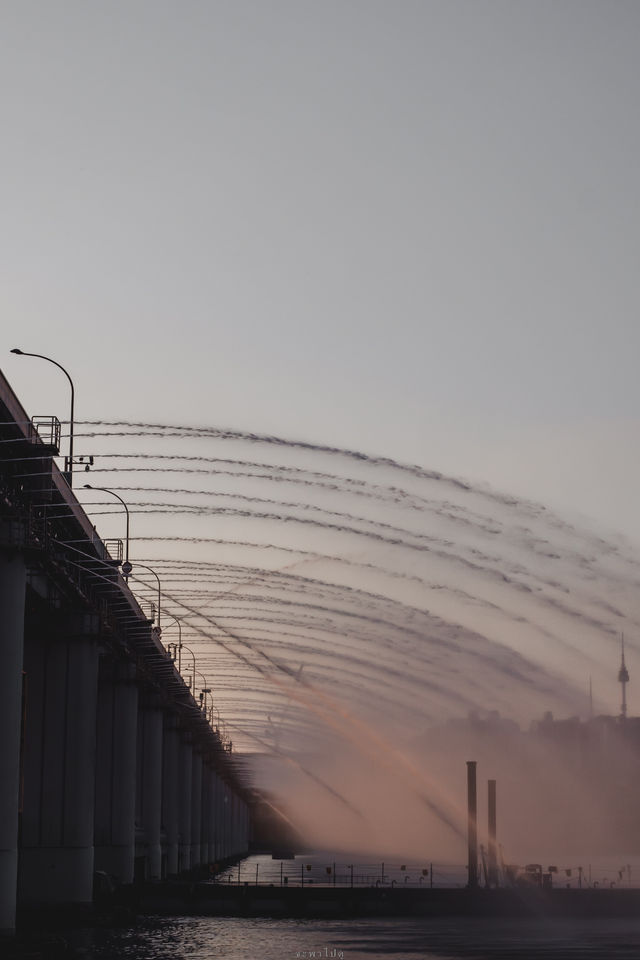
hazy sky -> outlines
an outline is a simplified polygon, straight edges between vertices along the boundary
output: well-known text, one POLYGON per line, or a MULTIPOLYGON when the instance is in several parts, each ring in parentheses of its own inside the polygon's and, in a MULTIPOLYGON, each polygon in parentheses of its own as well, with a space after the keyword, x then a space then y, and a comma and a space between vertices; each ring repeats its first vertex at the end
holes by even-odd
POLYGON ((638 302, 640 5, 634 2, 333 0, 51 2, 1 0, 0 22, 2 352, 0 364, 29 412, 67 416, 67 384, 51 365, 8 355, 10 347, 48 354, 67 366, 76 383, 76 416, 231 426, 358 448, 481 480, 570 511, 581 511, 640 540, 638 425, 640 418, 638 302))

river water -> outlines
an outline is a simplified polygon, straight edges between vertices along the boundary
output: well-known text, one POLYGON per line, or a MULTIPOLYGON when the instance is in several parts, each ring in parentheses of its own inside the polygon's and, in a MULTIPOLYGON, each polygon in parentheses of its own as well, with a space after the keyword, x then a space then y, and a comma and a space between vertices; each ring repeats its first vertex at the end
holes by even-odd
MULTIPOLYGON (((63 955, 78 960, 278 960, 453 960, 543 960, 638 960, 640 956, 640 918, 506 919, 467 917, 414 918, 306 919, 147 915, 117 927, 95 927, 61 931, 71 950, 63 955)), ((389 858, 384 862, 328 851, 302 854, 287 862, 264 855, 249 856, 216 877, 218 882, 253 886, 257 879, 261 886, 294 886, 331 886, 350 886, 352 864, 354 887, 383 885, 415 888, 428 884, 431 878, 422 862, 389 858)), ((611 885, 604 878, 615 876, 620 887, 637 887, 640 864, 634 857, 621 881, 615 868, 623 859, 618 856, 609 862, 586 858, 594 887, 606 888, 611 885)), ((435 887, 462 887, 465 883, 465 868, 459 865, 432 863, 435 887)), ((579 881, 574 870, 570 878, 564 875, 557 885, 577 887, 579 881)), ((585 866, 584 886, 590 885, 585 866)), ((48 952, 36 954, 49 960, 48 952)), ((28 941, 30 931, 22 931, 28 941)))
POLYGON ((74 940, 77 955, 92 960, 118 958, 129 960, 297 960, 388 960, 451 960, 456 957, 471 960, 570 960, 636 960, 640 955, 640 919, 560 921, 485 920, 475 918, 331 920, 289 920, 195 917, 156 918, 141 918, 133 927, 114 930, 77 931, 74 940))
MULTIPOLYGON (((179 916, 171 918, 148 916, 127 927, 75 931, 70 939, 77 955, 85 960, 110 960, 117 957, 132 960, 346 960, 454 960, 461 957, 470 960, 616 960, 640 958, 640 919, 538 919, 450 918, 289 919, 179 916)), ((391 859, 384 863, 343 854, 324 852, 303 854, 288 862, 264 855, 248 857, 216 877, 219 882, 278 886, 288 878, 288 885, 333 885, 335 875, 338 886, 350 885, 352 863, 354 886, 374 886, 381 881, 386 885, 419 887, 430 882, 423 862, 391 859)), ((466 870, 459 865, 425 864, 432 868, 435 887, 464 887, 466 870)), ((609 886, 604 877, 618 877, 613 861, 593 863, 593 881, 604 887, 609 886)), ((640 865, 635 859, 620 886, 636 886, 640 865)), ((564 875, 562 885, 578 886, 576 871, 569 879, 564 875)))

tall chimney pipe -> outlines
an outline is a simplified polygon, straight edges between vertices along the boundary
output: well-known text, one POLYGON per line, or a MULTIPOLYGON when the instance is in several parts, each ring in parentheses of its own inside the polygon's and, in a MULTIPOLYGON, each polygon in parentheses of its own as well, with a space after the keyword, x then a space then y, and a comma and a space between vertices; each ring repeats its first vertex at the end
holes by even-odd
POLYGON ((496 780, 488 780, 488 833, 489 837, 488 850, 488 886, 498 886, 496 847, 496 780))
POLYGON ((468 888, 474 888, 478 886, 477 866, 478 862, 477 825, 477 802, 476 779, 476 761, 467 761, 468 820, 468 888))

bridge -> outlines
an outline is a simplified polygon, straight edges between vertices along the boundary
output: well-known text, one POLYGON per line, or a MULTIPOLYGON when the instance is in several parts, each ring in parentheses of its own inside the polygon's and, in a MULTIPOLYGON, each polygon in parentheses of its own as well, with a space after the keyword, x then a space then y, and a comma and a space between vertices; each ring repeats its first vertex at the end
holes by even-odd
POLYGON ((116 550, 102 541, 72 491, 69 472, 61 473, 53 459, 59 452, 60 426, 54 417, 31 421, 4 376, 0 373, 0 882, 0 932, 15 930, 16 910, 23 907, 91 905, 96 874, 108 874, 121 884, 188 876, 248 851, 252 797, 232 753, 162 644, 158 610, 147 616, 130 590, 116 550))

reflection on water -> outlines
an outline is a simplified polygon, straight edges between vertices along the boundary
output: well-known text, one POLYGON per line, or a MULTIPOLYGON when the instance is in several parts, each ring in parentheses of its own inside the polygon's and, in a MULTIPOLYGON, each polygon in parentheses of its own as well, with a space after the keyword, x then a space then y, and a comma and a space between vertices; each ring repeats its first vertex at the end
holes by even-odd
POLYGON ((471 918, 358 920, 335 921, 184 917, 165 919, 148 917, 127 929, 78 933, 75 944, 79 954, 88 960, 109 960, 118 956, 130 960, 322 960, 389 960, 449 960, 454 957, 472 960, 537 960, 636 960, 640 954, 640 920, 572 921, 500 921, 471 918))

